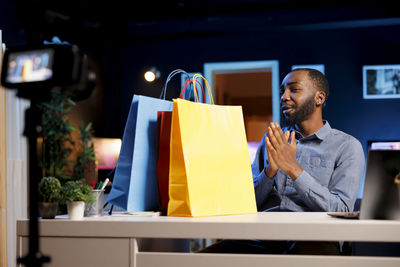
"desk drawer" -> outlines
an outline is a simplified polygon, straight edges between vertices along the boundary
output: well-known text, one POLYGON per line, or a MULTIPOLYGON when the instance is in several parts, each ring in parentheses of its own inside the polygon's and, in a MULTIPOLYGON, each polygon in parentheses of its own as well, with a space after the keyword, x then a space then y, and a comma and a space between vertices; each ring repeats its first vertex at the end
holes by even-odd
MULTIPOLYGON (((42 237, 40 240, 40 251, 45 255, 51 257, 51 263, 45 266, 68 267, 78 267, 82 266, 86 267, 91 266, 130 266, 130 246, 128 238, 87 238, 79 237, 75 238, 71 237, 42 237)), ((28 237, 19 237, 18 243, 17 254, 19 256, 25 256, 28 252, 28 237)))

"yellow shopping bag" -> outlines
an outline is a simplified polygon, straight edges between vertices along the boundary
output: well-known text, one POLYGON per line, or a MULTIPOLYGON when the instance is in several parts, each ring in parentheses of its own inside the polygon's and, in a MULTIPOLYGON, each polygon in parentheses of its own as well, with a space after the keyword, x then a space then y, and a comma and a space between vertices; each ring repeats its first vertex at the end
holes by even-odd
MULTIPOLYGON (((169 192, 168 216, 205 216, 256 213, 257 211, 252 176, 241 106, 224 106, 196 103, 180 99, 174 99, 171 132, 170 155, 169 192)), ((193 79, 194 84, 198 76, 203 78, 205 83, 212 103, 212 96, 207 81, 201 75, 196 74, 193 79)))

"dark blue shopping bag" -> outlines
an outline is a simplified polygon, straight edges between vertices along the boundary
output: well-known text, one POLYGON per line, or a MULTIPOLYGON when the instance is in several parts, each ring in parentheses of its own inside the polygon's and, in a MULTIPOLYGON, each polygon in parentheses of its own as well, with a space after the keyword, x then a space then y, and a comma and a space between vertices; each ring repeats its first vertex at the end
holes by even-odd
POLYGON ((127 211, 150 211, 159 209, 157 181, 157 172, 156 168, 157 162, 157 111, 172 111, 172 102, 167 100, 138 95, 134 95, 125 128, 119 157, 116 168, 111 190, 107 200, 110 204, 115 205, 127 211))

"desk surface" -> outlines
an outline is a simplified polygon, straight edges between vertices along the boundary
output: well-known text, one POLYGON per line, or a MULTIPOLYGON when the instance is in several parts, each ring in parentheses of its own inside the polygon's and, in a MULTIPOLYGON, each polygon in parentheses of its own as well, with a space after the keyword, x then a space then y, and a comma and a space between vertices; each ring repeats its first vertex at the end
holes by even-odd
MULTIPOLYGON (((360 241, 393 242, 400 242, 400 221, 378 220, 361 220, 334 218, 323 212, 305 212, 301 213, 287 212, 270 212, 253 214, 189 218, 185 217, 174 217, 160 216, 156 217, 136 216, 120 216, 86 217, 78 222, 62 218, 58 218, 51 220, 40 220, 39 224, 41 236, 55 237, 59 236, 82 237, 124 237, 147 238, 210 238, 243 239, 288 240, 360 241)), ((22 236, 28 236, 28 219, 17 221, 17 235, 22 236)))

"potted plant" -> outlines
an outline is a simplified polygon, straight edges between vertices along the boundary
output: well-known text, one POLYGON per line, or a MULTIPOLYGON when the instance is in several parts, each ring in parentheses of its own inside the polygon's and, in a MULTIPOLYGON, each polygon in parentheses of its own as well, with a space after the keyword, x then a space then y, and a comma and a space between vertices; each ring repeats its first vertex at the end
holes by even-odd
POLYGON ((55 177, 43 177, 39 183, 39 193, 41 200, 39 204, 39 216, 45 219, 54 219, 55 215, 57 214, 59 197, 60 197, 61 185, 60 181, 55 177))
MULTIPOLYGON (((42 171, 42 176, 47 177, 51 176, 58 178, 62 186, 75 179, 84 177, 86 184, 93 182, 97 182, 97 171, 92 140, 93 136, 92 123, 85 125, 82 122, 79 132, 79 140, 75 140, 74 134, 77 129, 73 125, 69 120, 69 116, 75 103, 70 97, 59 90, 53 89, 51 92, 51 98, 46 102, 42 102, 39 106, 42 112, 42 133, 40 157, 40 163, 42 171), (75 155, 74 150, 77 154, 76 163, 74 168, 74 159, 75 155)), ((64 198, 64 203, 60 201, 58 208, 63 213, 67 212, 66 202, 64 198)))
POLYGON ((91 187, 84 182, 84 179, 80 180, 74 181, 69 181, 64 184, 61 188, 61 202, 67 204, 67 209, 69 218, 73 220, 82 219, 84 215, 85 203, 91 205, 95 202, 95 198, 91 192, 91 187))

